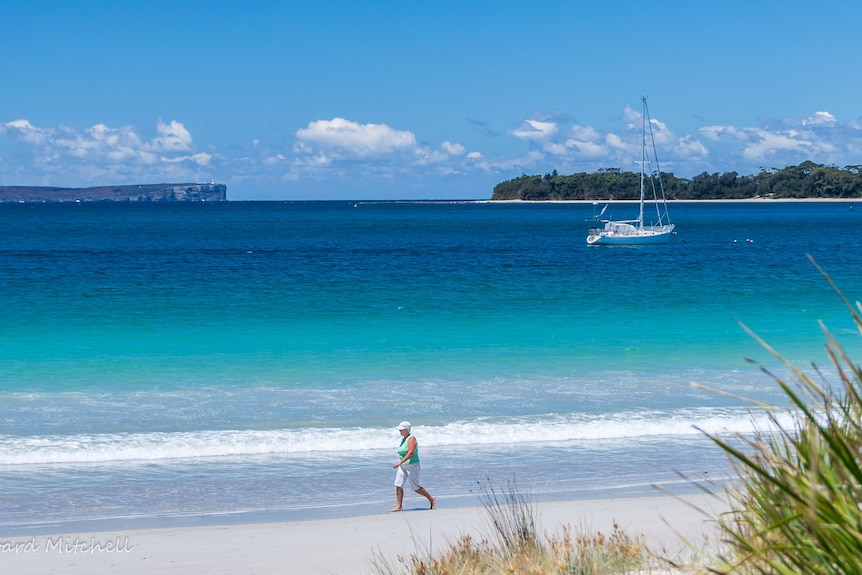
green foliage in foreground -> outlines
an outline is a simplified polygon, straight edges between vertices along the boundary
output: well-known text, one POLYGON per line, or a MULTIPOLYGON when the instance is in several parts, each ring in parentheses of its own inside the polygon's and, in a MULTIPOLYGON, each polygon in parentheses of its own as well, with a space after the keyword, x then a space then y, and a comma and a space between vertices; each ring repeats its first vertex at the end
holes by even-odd
MULTIPOLYGON (((808 161, 796 166, 788 166, 782 169, 762 170, 759 174, 746 176, 731 172, 709 174, 705 172, 691 178, 678 178, 672 173, 661 172, 667 199, 683 200, 772 198, 777 199, 804 198, 820 199, 829 198, 862 198, 862 165, 851 165, 842 169, 808 161)), ((637 200, 640 194, 640 174, 615 168, 608 168, 592 173, 581 172, 569 175, 558 175, 556 171, 543 175, 526 175, 496 184, 491 200, 587 200, 592 201, 615 200, 637 200)))
MULTIPOLYGON (((725 568, 715 569, 715 573, 727 573, 783 575, 862 574, 862 470, 862 369, 851 361, 837 341, 821 323, 827 338, 827 353, 840 381, 840 389, 831 391, 792 365, 762 340, 757 340, 789 369, 795 379, 791 384, 770 373, 791 402, 794 425, 791 429, 784 428, 773 417, 774 429, 760 432, 752 439, 735 438, 737 446, 724 439, 713 438, 731 456, 742 487, 730 492, 734 509, 720 518, 720 528, 732 551, 725 568)), ((862 333, 862 304, 851 305, 825 273, 826 278, 845 303, 858 330, 862 333)))

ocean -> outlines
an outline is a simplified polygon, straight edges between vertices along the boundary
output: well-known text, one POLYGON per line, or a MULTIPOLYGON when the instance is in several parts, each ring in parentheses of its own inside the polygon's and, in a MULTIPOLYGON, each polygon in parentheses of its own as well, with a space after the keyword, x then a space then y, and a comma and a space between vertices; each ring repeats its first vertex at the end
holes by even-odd
MULTIPOLYGON (((676 203, 669 208, 678 233, 668 245, 632 247, 588 246, 585 240, 593 205, 465 202, 332 202, 2 204, 0 217, 0 535, 230 522, 321 518, 387 512, 393 505, 398 422, 408 419, 419 442, 423 484, 443 506, 477 505, 483 489, 514 487, 538 500, 617 497, 666 491, 682 493, 733 477, 727 459, 706 434, 747 434, 767 426, 766 415, 746 401, 693 387, 692 382, 781 407, 786 403, 773 379, 747 357, 782 375, 781 364, 743 330, 743 323, 803 370, 814 362, 830 375, 820 319, 857 360, 862 354, 861 339, 840 299, 806 257, 810 254, 853 302, 862 298, 862 212, 843 202, 676 203)), ((631 217, 634 204, 614 204, 606 215, 631 217)), ((427 501, 408 492, 405 508, 423 507, 427 501)))

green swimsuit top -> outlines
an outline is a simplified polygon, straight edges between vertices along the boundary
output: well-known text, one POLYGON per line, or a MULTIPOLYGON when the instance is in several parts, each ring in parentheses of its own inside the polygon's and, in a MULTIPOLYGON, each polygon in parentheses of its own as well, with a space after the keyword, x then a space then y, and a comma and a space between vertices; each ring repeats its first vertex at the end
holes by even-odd
MULTIPOLYGON (((397 452, 400 458, 402 458, 406 455, 409 450, 408 440, 410 436, 403 438, 397 452)), ((419 464, 418 447, 418 442, 411 458, 404 463, 406 464, 419 464)))

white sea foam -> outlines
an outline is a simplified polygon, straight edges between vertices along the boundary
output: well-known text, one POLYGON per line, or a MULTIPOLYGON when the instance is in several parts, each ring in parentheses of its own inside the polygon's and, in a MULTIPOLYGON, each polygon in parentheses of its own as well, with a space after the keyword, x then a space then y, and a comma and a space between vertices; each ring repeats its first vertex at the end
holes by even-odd
MULTIPOLYGON (((49 435, 22 437, 0 435, 0 465, 55 464, 157 460, 229 456, 250 456, 266 454, 287 454, 301 457, 343 451, 347 444, 353 453, 370 452, 374 450, 391 450, 397 435, 392 428, 299 428, 262 430, 208 430, 188 432, 166 432, 99 434, 49 435)), ((614 441, 629 438, 663 437, 668 438, 713 434, 745 434, 769 428, 771 420, 764 414, 754 415, 744 410, 724 408, 698 408, 673 412, 647 411, 602 415, 558 415, 541 417, 484 419, 449 423, 441 426, 416 426, 414 431, 426 447, 441 447, 465 445, 508 446, 533 443, 614 441)))

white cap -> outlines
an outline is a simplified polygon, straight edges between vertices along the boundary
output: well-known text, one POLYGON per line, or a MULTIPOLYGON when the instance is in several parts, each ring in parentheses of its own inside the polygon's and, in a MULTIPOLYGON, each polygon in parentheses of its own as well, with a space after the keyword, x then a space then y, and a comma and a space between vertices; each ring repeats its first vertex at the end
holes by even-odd
POLYGON ((411 426, 410 422, 407 421, 403 421, 398 425, 397 430, 410 430, 412 426, 411 426))

